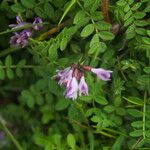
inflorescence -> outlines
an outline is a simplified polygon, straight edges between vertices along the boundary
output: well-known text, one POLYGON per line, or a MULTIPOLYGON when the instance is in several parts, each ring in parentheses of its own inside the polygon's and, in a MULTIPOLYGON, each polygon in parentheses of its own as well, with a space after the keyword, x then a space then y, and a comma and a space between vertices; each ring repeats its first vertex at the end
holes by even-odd
POLYGON ((24 27, 25 26, 29 26, 27 25, 32 26, 26 29, 23 29, 23 30, 19 32, 15 32, 13 36, 12 36, 10 40, 10 44, 13 46, 19 46, 24 47, 28 44, 28 40, 32 35, 32 30, 41 30, 42 28, 42 24, 41 26, 42 20, 42 19, 38 17, 34 19, 34 22, 32 23, 24 22, 18 15, 16 18, 16 23, 18 24, 11 24, 8 26, 12 28, 12 30, 16 30, 20 28, 20 29, 24 27))
POLYGON ((111 76, 112 71, 103 69, 101 68, 93 68, 89 66, 84 66, 81 68, 78 67, 78 65, 74 64, 62 70, 56 70, 57 74, 52 77, 52 78, 58 82, 58 84, 65 87, 64 95, 66 98, 73 99, 73 100, 77 99, 78 95, 80 96, 83 95, 88 95, 88 86, 85 80, 84 72, 87 71, 89 71, 97 75, 98 78, 105 81, 109 81, 111 76))

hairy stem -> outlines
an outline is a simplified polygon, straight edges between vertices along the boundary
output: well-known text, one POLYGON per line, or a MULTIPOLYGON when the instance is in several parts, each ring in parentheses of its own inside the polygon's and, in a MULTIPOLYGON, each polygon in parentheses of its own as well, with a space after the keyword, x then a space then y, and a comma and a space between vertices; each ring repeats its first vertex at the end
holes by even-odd
POLYGON ((108 7, 108 0, 102 0, 102 3, 101 8, 104 19, 106 22, 109 22, 108 7))

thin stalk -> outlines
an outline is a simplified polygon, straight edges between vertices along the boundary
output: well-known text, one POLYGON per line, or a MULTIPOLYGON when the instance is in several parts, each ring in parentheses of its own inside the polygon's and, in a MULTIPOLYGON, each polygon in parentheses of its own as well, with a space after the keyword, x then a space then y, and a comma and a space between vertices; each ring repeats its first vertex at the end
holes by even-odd
POLYGON ((89 123, 85 113, 81 106, 75 101, 73 101, 73 102, 76 107, 77 108, 78 108, 84 117, 87 124, 89 127, 89 123))
MULTIPOLYGON (((30 65, 26 65, 21 67, 19 67, 23 69, 23 68, 27 69, 34 68, 42 68, 46 66, 42 66, 30 65)), ((11 68, 12 69, 17 68, 17 65, 12 65, 8 67, 6 66, 0 66, 0 68, 4 68, 3 69, 7 68, 11 68)))
POLYGON ((125 133, 118 131, 108 128, 102 128, 102 130, 108 131, 114 133, 122 135, 126 137, 128 137, 130 136, 125 133))
POLYGON ((125 81, 127 81, 127 79, 121 68, 121 63, 120 65, 119 57, 117 57, 117 61, 119 69, 125 81))
POLYGON ((99 134, 99 133, 110 138, 115 138, 113 139, 117 138, 115 136, 110 134, 103 131, 96 131, 93 133, 99 134))
POLYGON ((33 23, 28 23, 25 25, 21 27, 19 27, 15 29, 8 29, 4 31, 0 32, 0 35, 6 34, 12 32, 16 32, 24 29, 28 29, 34 27, 36 25, 41 25, 50 24, 47 22, 42 22, 44 23, 31 24, 33 23))
POLYGON ((12 47, 8 48, 4 50, 3 49, 0 53, 0 57, 2 57, 10 53, 14 53, 13 52, 23 49, 20 47, 12 47))
POLYGON ((2 128, 3 132, 4 131, 14 144, 18 150, 23 150, 23 149, 19 143, 15 138, 13 135, 6 126, 5 123, 5 122, 1 116, 0 117, 0 124, 2 128))
POLYGON ((147 92, 145 91, 144 95, 144 99, 143 112, 143 136, 144 140, 146 138, 145 131, 146 133, 145 129, 146 117, 146 104, 147 92))
MULTIPOLYGON (((77 2, 80 7, 85 13, 86 15, 87 13, 87 15, 90 19, 93 25, 94 23, 95 25, 95 22, 91 17, 90 13, 86 11, 82 5, 79 1, 80 0, 77 0, 77 2)), ((98 30, 95 28, 96 33, 98 33, 98 30)))

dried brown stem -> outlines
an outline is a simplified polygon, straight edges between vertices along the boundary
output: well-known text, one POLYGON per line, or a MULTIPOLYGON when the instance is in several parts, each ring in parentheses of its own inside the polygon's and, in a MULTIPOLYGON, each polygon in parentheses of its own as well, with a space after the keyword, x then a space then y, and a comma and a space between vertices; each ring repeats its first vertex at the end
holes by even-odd
POLYGON ((40 41, 41 41, 53 34, 57 32, 62 28, 70 24, 72 20, 70 19, 68 20, 53 28, 49 30, 41 35, 40 36, 38 39, 40 41))
POLYGON ((108 0, 102 0, 101 8, 103 17, 105 18, 103 19, 107 22, 110 22, 108 12, 108 0))

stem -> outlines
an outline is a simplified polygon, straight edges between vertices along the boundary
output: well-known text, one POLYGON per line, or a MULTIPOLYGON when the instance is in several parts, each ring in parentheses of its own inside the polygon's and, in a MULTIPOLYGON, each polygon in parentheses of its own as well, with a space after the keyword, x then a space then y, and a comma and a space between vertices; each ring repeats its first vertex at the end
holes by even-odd
POLYGON ((45 22, 41 23, 33 24, 29 23, 21 27, 18 27, 14 29, 8 29, 4 31, 0 32, 0 35, 6 34, 12 32, 16 32, 22 30, 31 28, 35 26, 36 25, 41 25, 50 24, 48 22, 45 22))
POLYGON ((1 116, 0 117, 0 124, 2 128, 2 129, 12 141, 18 150, 23 150, 23 149, 19 143, 12 134, 7 127, 6 128, 5 122, 1 116))
POLYGON ((84 117, 87 124, 89 127, 89 123, 87 118, 86 117, 84 110, 82 108, 77 102, 73 101, 73 102, 76 107, 77 108, 78 108, 84 117))
POLYGON ((146 115, 146 102, 147 92, 145 91, 144 95, 144 99, 143 112, 143 138, 145 139, 146 138, 145 133, 145 129, 146 115))
MULTIPOLYGON (((87 13, 87 15, 90 19, 93 24, 95 24, 95 22, 91 17, 90 13, 87 12, 79 1, 77 1, 77 2, 80 7, 85 13, 86 15, 87 13)), ((95 28, 96 33, 98 33, 98 30, 95 28)))
MULTIPOLYGON (((24 69, 29 68, 41 68, 46 66, 42 66, 30 65, 26 65, 19 68, 26 68, 24 69)), ((0 66, 0 68, 4 68, 2 69, 9 68, 13 68, 11 69, 16 68, 17 68, 17 65, 13 65, 8 67, 6 66, 0 66)))
POLYGON ((0 53, 0 57, 2 57, 10 53, 12 53, 18 50, 21 50, 23 48, 19 47, 12 47, 8 48, 4 50, 0 53))
POLYGON ((62 28, 70 24, 72 20, 70 19, 68 20, 67 20, 59 25, 53 28, 39 36, 36 40, 41 41, 45 39, 47 37, 57 32, 62 28))
POLYGON ((102 0, 102 3, 101 8, 104 19, 104 21, 109 22, 108 9, 108 0, 102 0))
POLYGON ((120 65, 119 57, 117 57, 118 66, 121 73, 125 81, 127 81, 127 79, 121 68, 121 63, 120 65))

